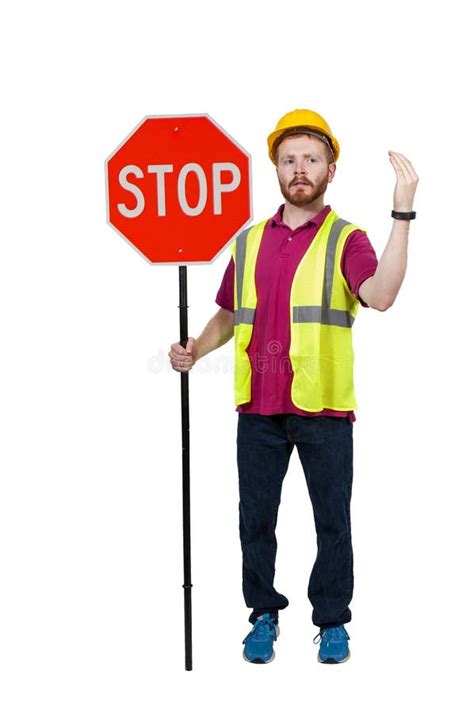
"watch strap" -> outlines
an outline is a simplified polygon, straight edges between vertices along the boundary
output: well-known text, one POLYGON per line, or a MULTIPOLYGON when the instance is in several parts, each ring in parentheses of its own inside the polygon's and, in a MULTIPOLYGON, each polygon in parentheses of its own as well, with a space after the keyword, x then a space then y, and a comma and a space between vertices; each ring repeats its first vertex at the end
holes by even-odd
POLYGON ((407 220, 411 220, 415 218, 416 218, 416 213, 415 211, 407 212, 403 212, 392 210, 391 216, 396 219, 407 220))

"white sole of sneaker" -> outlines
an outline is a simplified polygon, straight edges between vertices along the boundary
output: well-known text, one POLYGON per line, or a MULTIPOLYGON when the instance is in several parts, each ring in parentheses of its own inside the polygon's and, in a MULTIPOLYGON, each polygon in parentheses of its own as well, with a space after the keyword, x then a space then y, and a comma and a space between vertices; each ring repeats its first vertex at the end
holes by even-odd
POLYGON ((267 664, 273 661, 275 657, 275 651, 272 652, 272 656, 266 661, 260 660, 262 659, 254 660, 249 660, 245 655, 244 650, 242 653, 244 660, 250 663, 263 664, 267 664))
POLYGON ((350 656, 351 656, 351 652, 349 651, 348 655, 343 659, 339 660, 341 661, 336 661, 332 659, 328 661, 323 661, 320 657, 319 651, 317 657, 319 662, 321 663, 336 664, 343 663, 349 660, 350 656))

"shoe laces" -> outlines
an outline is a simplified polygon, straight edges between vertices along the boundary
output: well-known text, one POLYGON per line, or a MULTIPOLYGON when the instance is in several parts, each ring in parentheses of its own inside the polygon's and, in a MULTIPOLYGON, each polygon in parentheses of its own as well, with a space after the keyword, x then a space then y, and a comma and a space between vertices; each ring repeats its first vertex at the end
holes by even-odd
POLYGON ((275 624, 272 619, 263 618, 256 621, 252 629, 246 637, 242 643, 246 643, 251 636, 255 641, 263 641, 267 640, 269 636, 273 636, 276 640, 276 633, 275 624))
POLYGON ((327 628, 321 627, 320 632, 314 637, 313 642, 318 644, 317 640, 320 636, 320 641, 327 640, 335 643, 339 642, 344 639, 342 638, 351 639, 343 624, 335 627, 329 627, 327 628))

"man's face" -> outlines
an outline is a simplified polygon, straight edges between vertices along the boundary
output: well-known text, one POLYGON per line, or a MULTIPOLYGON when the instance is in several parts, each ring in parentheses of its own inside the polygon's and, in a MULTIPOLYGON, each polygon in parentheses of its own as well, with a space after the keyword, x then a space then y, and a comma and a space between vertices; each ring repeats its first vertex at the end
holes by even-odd
POLYGON ((311 203, 325 193, 328 183, 332 181, 336 168, 335 162, 328 164, 326 156, 324 143, 314 136, 304 135, 295 135, 283 139, 277 150, 277 174, 282 194, 289 203, 296 206, 303 206, 311 203))

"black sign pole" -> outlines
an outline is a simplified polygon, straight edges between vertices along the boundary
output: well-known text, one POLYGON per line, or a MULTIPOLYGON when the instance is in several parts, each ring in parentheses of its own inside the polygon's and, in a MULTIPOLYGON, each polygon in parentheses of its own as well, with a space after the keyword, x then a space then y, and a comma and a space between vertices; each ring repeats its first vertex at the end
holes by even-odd
MULTIPOLYGON (((183 520, 184 596, 185 648, 185 670, 192 670, 192 643, 191 556, 190 517, 190 469, 189 446, 189 372, 181 372, 181 410, 182 432, 182 484, 183 506, 183 520)), ((180 344, 185 348, 188 339, 187 266, 179 266, 179 299, 180 321, 180 344)))

